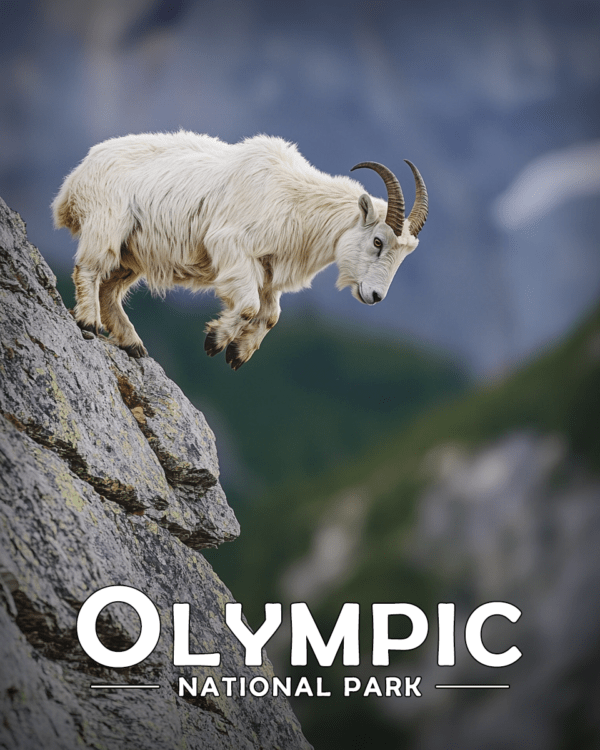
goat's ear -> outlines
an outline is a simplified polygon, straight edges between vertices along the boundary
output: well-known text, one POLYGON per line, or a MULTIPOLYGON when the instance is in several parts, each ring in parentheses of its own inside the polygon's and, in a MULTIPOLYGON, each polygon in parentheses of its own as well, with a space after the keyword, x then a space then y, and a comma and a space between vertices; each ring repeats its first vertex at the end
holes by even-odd
POLYGON ((365 193, 360 196, 358 202, 359 208, 361 212, 363 225, 368 226, 373 224, 377 221, 377 217, 370 196, 365 193))

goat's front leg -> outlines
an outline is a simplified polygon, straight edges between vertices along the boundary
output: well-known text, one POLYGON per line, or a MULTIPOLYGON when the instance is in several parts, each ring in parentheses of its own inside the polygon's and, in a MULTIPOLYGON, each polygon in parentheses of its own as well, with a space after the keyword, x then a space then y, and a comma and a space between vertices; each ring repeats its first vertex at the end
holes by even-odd
POLYGON ((233 369, 237 370, 243 364, 248 361, 253 354, 259 347, 267 333, 276 325, 280 315, 280 308, 279 301, 281 296, 281 292, 274 292, 269 288, 263 287, 260 294, 261 306, 258 315, 247 323, 241 330, 236 338, 227 346, 226 359, 233 369))
POLYGON ((205 350, 209 356, 214 356, 228 346, 237 337, 248 322, 257 316, 260 309, 259 288, 262 282, 261 267, 257 268, 251 260, 247 259, 245 263, 240 263, 226 275, 220 275, 215 284, 215 291, 224 303, 226 308, 217 319, 209 322, 205 329, 207 334, 204 346, 205 350))

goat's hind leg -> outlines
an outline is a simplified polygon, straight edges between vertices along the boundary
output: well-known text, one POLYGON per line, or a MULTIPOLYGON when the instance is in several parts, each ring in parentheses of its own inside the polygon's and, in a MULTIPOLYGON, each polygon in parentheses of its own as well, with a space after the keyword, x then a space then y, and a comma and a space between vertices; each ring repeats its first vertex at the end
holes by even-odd
POLYGON ((74 311, 75 320, 81 329, 99 334, 102 329, 102 324, 99 297, 99 292, 101 276, 99 269, 91 269, 78 263, 75 267, 72 278, 75 286, 76 305, 74 311))
POLYGON ((130 287, 140 278, 140 274, 133 270, 120 266, 101 284, 99 295, 102 319, 106 326, 112 339, 131 356, 137 358, 145 357, 148 353, 123 308, 122 303, 130 287))

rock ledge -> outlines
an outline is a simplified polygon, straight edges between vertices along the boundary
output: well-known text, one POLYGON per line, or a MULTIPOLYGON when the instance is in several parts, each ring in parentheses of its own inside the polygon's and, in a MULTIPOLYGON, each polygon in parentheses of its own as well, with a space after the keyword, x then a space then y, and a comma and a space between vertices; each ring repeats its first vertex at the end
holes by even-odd
MULTIPOLYGON (((197 550, 237 538, 240 528, 218 482, 219 472, 214 436, 203 417, 153 359, 134 360, 103 337, 85 339, 56 291, 54 276, 36 248, 27 241, 24 222, 0 200, 0 380, 0 663, 0 747, 12 750, 98 748, 133 750, 149 748, 247 749, 310 748, 285 698, 209 696, 185 700, 178 696, 178 677, 197 678, 200 685, 209 674, 219 686, 221 676, 272 677, 272 668, 267 659, 263 668, 245 668, 241 646, 225 625, 224 604, 234 599, 197 550), (153 601, 161 615, 162 635, 155 650, 145 661, 124 671, 105 668, 88 658, 77 640, 76 623, 79 607, 94 592, 109 585, 127 585, 139 589, 153 601), (221 665, 216 668, 175 668, 172 664, 172 603, 188 602, 191 607, 190 653, 221 652, 221 665), (89 684, 100 680, 107 683, 158 683, 159 690, 92 691, 89 684)), ((112 604, 98 616, 97 633, 108 648, 127 649, 139 638, 139 617, 129 605, 112 604)))

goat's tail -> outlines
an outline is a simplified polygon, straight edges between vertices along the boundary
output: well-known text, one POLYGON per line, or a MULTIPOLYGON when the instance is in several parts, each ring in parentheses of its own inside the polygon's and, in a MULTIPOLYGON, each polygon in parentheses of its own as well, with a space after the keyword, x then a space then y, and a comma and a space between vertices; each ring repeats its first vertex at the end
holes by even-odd
POLYGON ((73 235, 78 235, 81 230, 81 222, 78 213, 74 196, 71 190, 70 175, 64 180, 62 187, 52 204, 52 209, 55 228, 67 227, 73 235))

